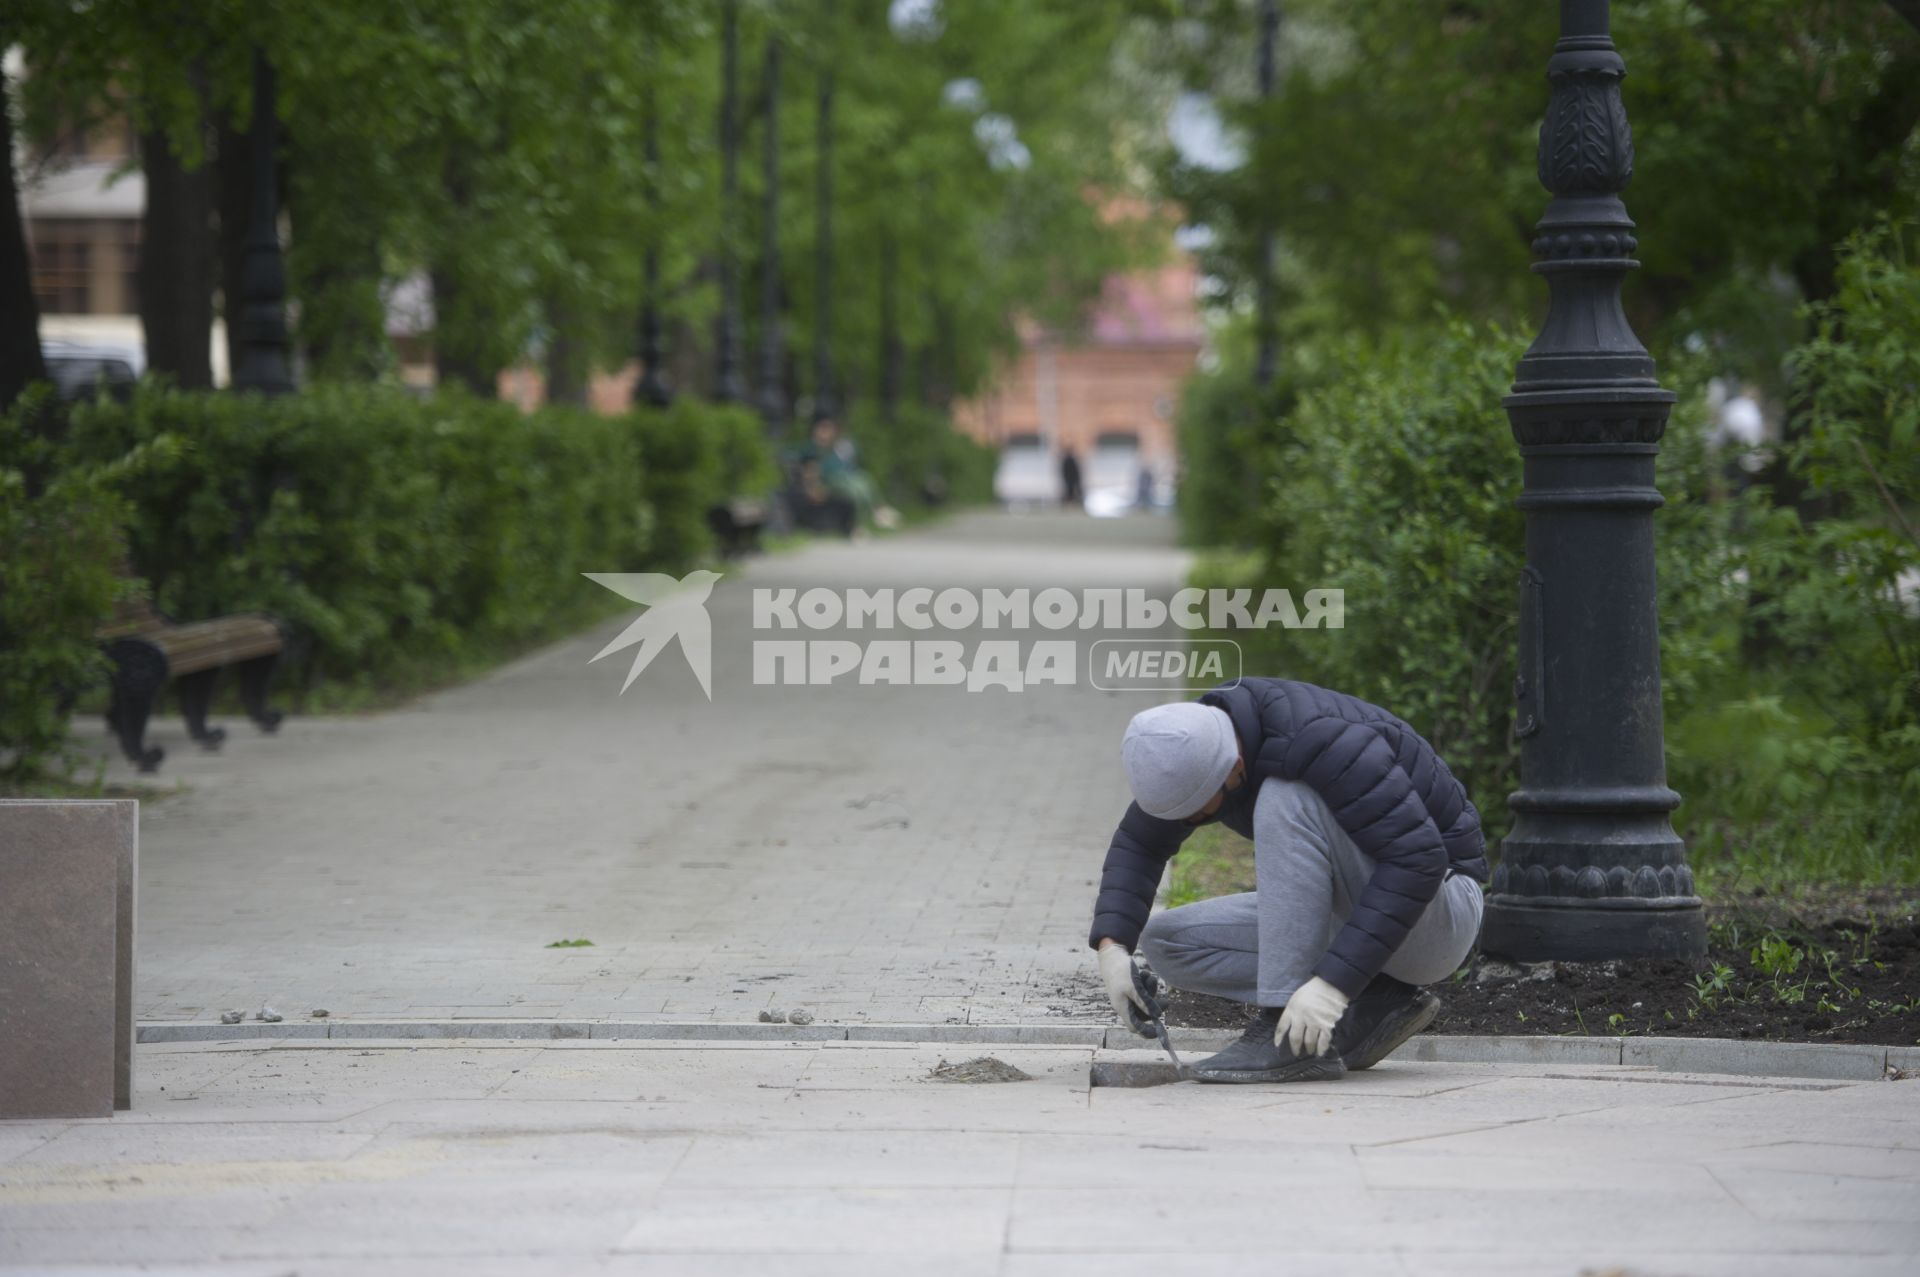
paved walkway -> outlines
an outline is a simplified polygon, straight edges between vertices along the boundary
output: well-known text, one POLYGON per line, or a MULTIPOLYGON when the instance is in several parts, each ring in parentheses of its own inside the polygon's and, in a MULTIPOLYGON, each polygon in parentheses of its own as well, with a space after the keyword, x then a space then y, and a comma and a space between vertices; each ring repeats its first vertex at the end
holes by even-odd
POLYGON ((135 1109, 101 1121, 0 1123, 0 1272, 189 1272, 271 1277, 570 1274, 1075 1277, 1300 1271, 1339 1274, 1908 1275, 1920 1262, 1920 1084, 1689 1076, 1614 1063, 1467 1064, 1418 1050, 1335 1084, 1272 1088, 1090 1089, 1095 1058, 1156 1059, 1083 1045, 932 1045, 848 1039, 864 1021, 1023 1026, 1028 1038, 1074 1038, 1106 1019, 1083 942, 1103 840, 1125 801, 1116 744, 1127 715, 1154 698, 1077 687, 973 694, 926 688, 751 687, 749 586, 1016 585, 1171 590, 1185 569, 1163 523, 979 516, 859 546, 823 545, 755 563, 715 591, 713 703, 671 652, 619 697, 624 659, 587 664, 616 624, 396 714, 290 722, 275 740, 237 730, 223 755, 199 755, 164 721, 169 777, 189 788, 143 812, 139 1016, 201 1022, 270 1000, 296 1025, 320 1007, 344 1033, 399 1019, 730 1022, 801 1004, 836 1041, 333 1039, 150 1043, 137 1049, 135 1109), (1033 1081, 968 1087, 927 1080, 935 1064, 987 1053, 1027 1070, 1033 1081))
MULTIPOLYGON (((622 696, 627 655, 588 664, 625 619, 401 711, 357 718, 291 719, 273 739, 235 723, 222 754, 192 748, 177 718, 161 719, 155 737, 170 750, 162 776, 189 789, 142 811, 138 1018, 217 1021, 221 1010, 272 1004, 294 1021, 321 1007, 337 1018, 518 1018, 752 1021, 761 1009, 805 1006, 823 1021, 1053 1022, 1084 1004, 1091 964, 1084 939, 1105 840, 1126 802, 1117 744, 1128 715, 1161 697, 1061 687, 971 693, 941 687, 752 686, 750 587, 1141 587, 1163 597, 1182 583, 1187 558, 1172 548, 1170 520, 976 514, 865 544, 824 543, 749 563, 713 593, 714 695, 709 704, 678 652, 663 653, 622 696), (547 949, 550 942, 581 937, 593 948, 547 949)), ((1099 632, 1072 631, 1084 651, 1099 632)))
POLYGON ((1920 1083, 1834 1083, 1658 1074, 1616 1066, 1504 1066, 1398 1062, 1333 1083, 1270 1088, 1174 1086, 1145 1090, 1088 1089, 1089 1049, 992 1047, 1034 1081, 961 1086, 925 1080, 952 1048, 847 1044, 298 1043, 144 1046, 138 1108, 101 1122, 0 1124, 0 1272, 189 1272, 274 1277, 615 1274, 790 1277, 1134 1277, 1291 1272, 1419 1277, 1573 1277, 1577 1274, 1907 1277, 1920 1261, 1920 1083))

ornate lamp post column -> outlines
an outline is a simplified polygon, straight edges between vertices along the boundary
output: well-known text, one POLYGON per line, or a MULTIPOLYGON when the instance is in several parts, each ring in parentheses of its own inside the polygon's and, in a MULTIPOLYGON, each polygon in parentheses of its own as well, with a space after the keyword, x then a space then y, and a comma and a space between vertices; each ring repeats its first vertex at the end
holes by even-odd
MULTIPOLYGON (((832 310, 832 182, 831 159, 833 91, 833 78, 829 63, 823 60, 819 76, 817 104, 816 245, 816 314, 814 340, 814 393, 812 418, 816 421, 836 415, 830 337, 832 310)), ((831 33, 834 9, 830 0, 823 6, 824 22, 831 33)), ((827 57, 833 56, 829 47, 827 57)))
MULTIPOLYGON (((1277 366, 1277 335, 1274 311, 1274 279, 1275 234, 1269 223, 1263 226, 1260 234, 1256 302, 1256 357, 1254 378, 1256 386, 1264 388, 1272 383, 1277 366)), ((1258 65, 1258 81, 1260 97, 1263 103, 1271 99, 1274 87, 1277 38, 1280 18, 1277 0, 1260 0, 1259 10, 1261 29, 1258 65)))
POLYGON ((284 310, 286 290, 284 268, 278 234, 275 183, 275 79, 263 50, 255 48, 253 60, 253 98, 250 122, 250 154, 253 185, 242 292, 240 358, 232 374, 232 387, 274 396, 294 390, 288 352, 289 342, 284 310))
POLYGON ((739 334, 740 295, 734 240, 738 182, 738 144, 736 110, 737 64, 738 59, 737 0, 722 0, 723 79, 719 129, 722 158, 719 265, 721 304, 715 332, 715 401, 723 403, 740 402, 746 395, 740 367, 739 334))
POLYGON ((642 372, 634 393, 639 401, 653 407, 666 407, 672 403, 673 393, 663 374, 662 336, 658 307, 659 286, 658 217, 660 210, 660 192, 657 173, 659 162, 657 127, 656 93, 650 67, 646 101, 643 140, 647 196, 657 224, 651 229, 643 260, 644 286, 638 336, 638 353, 642 372))
POLYGON ((762 417, 769 434, 779 434, 786 423, 787 405, 783 374, 784 352, 781 337, 779 237, 779 214, 778 210, 780 139, 778 126, 780 49, 777 35, 769 33, 765 54, 764 85, 766 108, 763 160, 764 192, 762 247, 761 340, 758 397, 762 417))
POLYGON ((1631 138, 1619 90, 1625 67, 1609 36, 1607 0, 1561 0, 1561 36, 1547 67, 1552 96, 1540 134, 1537 172, 1553 198, 1537 228, 1535 270, 1549 282, 1549 314, 1503 402, 1523 456, 1527 564, 1521 578, 1516 730, 1521 742, 1521 788, 1509 798, 1515 821, 1493 881, 1482 937, 1484 950, 1524 960, 1697 955, 1705 951, 1705 923, 1683 847, 1669 820, 1680 799, 1665 783, 1654 556, 1655 457, 1675 395, 1658 387, 1652 361, 1624 317, 1619 294, 1637 244, 1619 193, 1632 175, 1631 138))

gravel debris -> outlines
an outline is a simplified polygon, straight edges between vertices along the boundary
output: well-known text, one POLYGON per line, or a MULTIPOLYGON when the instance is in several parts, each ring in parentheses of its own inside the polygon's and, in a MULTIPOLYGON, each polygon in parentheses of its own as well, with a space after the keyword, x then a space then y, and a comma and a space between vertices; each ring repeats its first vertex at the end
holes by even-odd
POLYGON ((1032 1080, 1031 1076, 1018 1068, 992 1057, 977 1057, 955 1065, 943 1059, 929 1072, 929 1080, 967 1084, 987 1084, 1016 1082, 1032 1080))

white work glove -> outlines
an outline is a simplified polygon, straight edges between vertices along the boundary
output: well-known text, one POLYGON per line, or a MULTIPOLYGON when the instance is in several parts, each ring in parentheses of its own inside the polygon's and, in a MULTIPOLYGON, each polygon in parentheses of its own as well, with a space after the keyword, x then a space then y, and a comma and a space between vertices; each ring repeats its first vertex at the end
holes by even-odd
POLYGON ((1323 979, 1315 976, 1296 990, 1286 1004, 1276 1027, 1274 1041, 1276 1046, 1286 1046, 1299 1056, 1312 1057, 1323 1053, 1330 1047, 1333 1030, 1348 1006, 1349 998, 1323 979))
POLYGON ((1100 947, 1097 953, 1101 975, 1109 998, 1123 1027, 1131 1028, 1132 1024, 1128 1014, 1129 1005, 1136 1007, 1144 1019, 1149 1013, 1134 984, 1133 973, 1133 956, 1125 946, 1117 942, 1100 947))

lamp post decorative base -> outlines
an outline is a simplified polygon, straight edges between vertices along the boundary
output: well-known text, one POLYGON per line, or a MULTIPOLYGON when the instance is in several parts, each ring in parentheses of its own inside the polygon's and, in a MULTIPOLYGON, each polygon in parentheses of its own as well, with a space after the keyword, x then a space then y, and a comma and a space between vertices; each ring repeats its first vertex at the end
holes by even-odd
POLYGON ((1549 285, 1549 311, 1503 402, 1525 472, 1518 504, 1526 519, 1526 565, 1520 577, 1514 732, 1519 745, 1521 788, 1508 799, 1515 821, 1490 884, 1481 950, 1520 960, 1700 956, 1706 950, 1706 926, 1682 843, 1669 822, 1680 797, 1665 784, 1653 517, 1662 500, 1655 482, 1655 461, 1675 396, 1658 385, 1652 360, 1631 329, 1621 303, 1621 282, 1637 266, 1635 226, 1619 196, 1632 174, 1632 141, 1619 87, 1626 68, 1610 38, 1608 0, 1561 0, 1561 35, 1547 66, 1551 96, 1539 136, 1537 175, 1552 198, 1536 230, 1534 269, 1549 285))
POLYGON ((1561 907, 1503 901, 1489 904, 1482 930, 1482 950, 1519 962, 1555 961, 1595 961, 1649 958, 1689 958, 1699 956, 1706 948, 1707 930, 1699 900, 1678 903, 1672 908, 1655 908, 1656 902, 1621 902, 1626 908, 1604 908, 1605 901, 1561 907))

